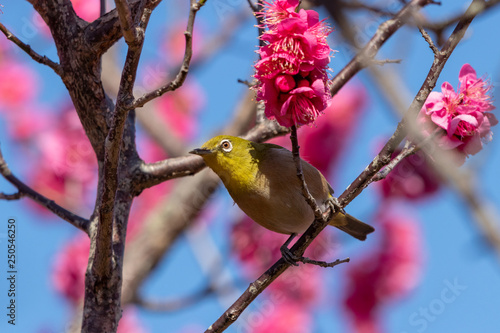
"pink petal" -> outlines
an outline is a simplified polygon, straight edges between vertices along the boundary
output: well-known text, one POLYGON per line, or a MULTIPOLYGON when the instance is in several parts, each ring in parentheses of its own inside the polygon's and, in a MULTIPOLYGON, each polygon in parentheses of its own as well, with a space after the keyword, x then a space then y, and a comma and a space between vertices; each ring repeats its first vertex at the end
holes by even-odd
POLYGON ((474 155, 478 153, 482 148, 483 145, 479 136, 480 135, 474 135, 468 139, 464 146, 461 150, 465 153, 469 155, 474 155))
POLYGON ((443 111, 439 112, 435 112, 431 114, 431 119, 433 123, 440 127, 444 129, 448 129, 451 117, 450 116, 444 109, 443 111))
POLYGON ((450 122, 449 127, 447 130, 448 136, 453 136, 456 132, 457 128, 461 121, 467 122, 476 128, 477 128, 479 124, 477 119, 471 115, 463 114, 462 114, 453 118, 450 122))
POLYGON ((491 113, 486 113, 484 114, 489 121, 490 125, 490 126, 494 126, 498 124, 498 121, 495 115, 491 113))
POLYGON ((448 82, 444 82, 441 87, 441 89, 444 95, 447 96, 453 96, 455 95, 455 91, 452 85, 448 82))
POLYGON ((477 77, 476 71, 473 69, 471 65, 467 63, 463 65, 459 73, 459 80, 461 83, 467 79, 468 78, 472 79, 476 79, 477 77))
POLYGON ((314 10, 305 10, 301 9, 299 13, 299 15, 302 17, 300 18, 304 18, 303 13, 305 13, 305 20, 307 21, 308 25, 308 27, 311 27, 315 25, 319 22, 319 13, 314 10))

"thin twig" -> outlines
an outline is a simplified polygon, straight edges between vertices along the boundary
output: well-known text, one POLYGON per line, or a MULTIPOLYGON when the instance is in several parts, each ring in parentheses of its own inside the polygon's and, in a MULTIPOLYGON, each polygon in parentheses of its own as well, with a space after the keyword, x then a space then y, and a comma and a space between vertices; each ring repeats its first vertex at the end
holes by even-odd
POLYGON ((187 28, 184 34, 186 42, 185 52, 182 64, 179 71, 174 80, 163 86, 138 98, 129 105, 127 109, 132 109, 141 107, 150 101, 160 96, 169 91, 173 91, 179 88, 184 82, 187 76, 192 55, 192 41, 194 25, 196 14, 206 2, 206 0, 199 0, 196 2, 191 0, 190 12, 187 25, 187 28))
POLYGON ((17 188, 18 193, 11 195, 7 195, 3 194, 3 199, 12 200, 25 196, 30 198, 74 226, 88 234, 89 232, 89 227, 90 221, 72 213, 41 194, 35 191, 13 175, 4 158, 0 150, 0 174, 9 182, 17 188))
POLYGON ((350 262, 350 258, 340 259, 338 259, 333 262, 328 262, 313 260, 305 257, 301 257, 296 260, 299 261, 305 264, 310 264, 318 266, 325 268, 331 268, 343 263, 347 263, 350 262))
POLYGON ((372 61, 375 65, 382 66, 386 64, 400 64, 402 61, 402 59, 391 59, 379 60, 373 59, 372 61))
POLYGON ((9 201, 18 200, 24 197, 25 195, 25 194, 21 192, 17 192, 13 194, 7 194, 0 192, 0 200, 4 200, 9 201))
POLYGON ((193 294, 179 299, 173 300, 166 300, 162 301, 154 300, 146 300, 143 298, 137 296, 132 302, 134 304, 143 308, 147 310, 158 312, 169 312, 181 310, 199 302, 200 301, 213 294, 215 291, 213 286, 210 285, 193 294))
POLYGON ((57 74, 61 77, 62 70, 59 64, 51 60, 46 56, 42 56, 33 50, 30 45, 24 43, 18 38, 0 22, 0 29, 6 37, 20 48, 26 53, 35 61, 41 64, 45 65, 49 67, 57 74))
POLYGON ((372 5, 367 4, 363 2, 357 1, 339 1, 339 5, 352 10, 366 10, 380 15, 385 16, 393 17, 396 13, 391 12, 379 7, 376 7, 372 5))
POLYGON ((292 145, 292 152, 293 158, 297 171, 297 176, 301 184, 301 188, 302 194, 308 204, 312 209, 314 213, 315 219, 323 219, 323 215, 320 209, 315 200, 310 193, 303 173, 302 166, 299 149, 297 134, 297 130, 296 125, 292 125, 291 130, 290 138, 292 145))
MULTIPOLYGON (((381 24, 372 38, 357 54, 331 81, 331 92, 334 96, 346 82, 362 69, 370 65, 381 46, 402 26, 410 15, 422 7, 427 5, 432 2, 429 0, 413 0, 406 5, 391 19, 381 24)), ((323 3, 331 11, 335 12, 334 3, 325 0, 323 3), (328 6, 333 6, 332 9, 328 6)))
POLYGON ((415 16, 416 21, 416 25, 429 30, 435 33, 438 37, 438 42, 442 39, 442 35, 445 30, 449 27, 456 23, 460 20, 466 18, 472 18, 488 9, 500 4, 500 0, 491 0, 487 1, 483 1, 482 3, 478 3, 466 14, 459 13, 449 18, 442 21, 436 22, 429 22, 423 15, 419 14, 415 16))
POLYGON ((245 85, 249 88, 253 88, 251 87, 255 86, 255 83, 250 82, 247 80, 237 79, 237 82, 245 85))
MULTIPOLYGON (((420 148, 415 145, 412 146, 403 148, 403 149, 397 156, 392 159, 390 163, 377 173, 369 182, 369 184, 373 182, 376 182, 385 179, 390 172, 404 159, 409 156, 416 153, 420 148)), ((411 141, 407 141, 408 144, 411 141)))
POLYGON ((418 28, 421 34, 424 39, 429 45, 430 49, 433 51, 434 55, 437 55, 439 51, 439 50, 434 43, 432 39, 422 26, 418 26, 418 28))

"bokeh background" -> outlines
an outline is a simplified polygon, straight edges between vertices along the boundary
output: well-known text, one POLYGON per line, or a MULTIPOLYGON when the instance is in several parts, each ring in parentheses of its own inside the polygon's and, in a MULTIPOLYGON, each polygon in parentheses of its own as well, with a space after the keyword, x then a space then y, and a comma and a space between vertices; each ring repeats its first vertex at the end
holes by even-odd
MULTIPOLYGON (((378 228, 364 244, 329 229, 312 245, 311 254, 326 259, 350 257, 352 262, 327 270, 302 266, 289 272, 261 296, 227 332, 471 332, 498 332, 500 257, 481 235, 466 202, 445 185, 439 185, 425 167, 424 158, 415 157, 410 165, 395 176, 391 184, 373 184, 347 207, 348 212, 378 228)), ((223 188, 219 188, 195 223, 182 235, 141 289, 143 300, 162 303, 167 309, 149 309, 153 303, 126 308, 119 332, 200 332, 209 327, 249 284, 272 263, 284 238, 266 231, 246 220, 223 188)), ((48 68, 34 62, 1 35, 0 40, 0 145, 10 169, 22 180, 70 210, 88 217, 95 201, 95 159, 61 80, 48 68)), ((89 242, 78 230, 27 199, 0 202, 0 331, 5 332, 65 332, 83 293, 82 286, 89 242), (8 218, 16 218, 18 230, 18 313, 16 327, 7 324, 6 237, 8 218)), ((195 30, 193 67, 183 88, 156 101, 150 111, 182 145, 180 154, 200 145, 222 128, 249 89, 237 80, 251 80, 252 65, 256 60, 257 30, 246 0, 209 0, 198 14, 195 30)), ((368 72, 363 70, 335 97, 334 104, 314 127, 301 130, 305 159, 315 160, 339 194, 363 170, 394 130, 399 117, 368 72)), ((171 0, 162 2, 151 18, 139 71, 138 91, 148 91, 169 79, 176 70, 183 53, 188 1, 171 0)), ((446 81, 457 87, 459 70, 464 63, 470 63, 480 76, 485 75, 491 80, 493 97, 500 82, 500 45, 496 36, 499 30, 500 7, 476 18, 442 72, 438 85, 446 81)), ((416 28, 404 27, 383 46, 378 59, 402 59, 401 64, 388 64, 378 68, 384 74, 398 76, 398 93, 408 105, 424 80, 434 57, 416 28)), ((58 59, 47 27, 26 1, 4 0, 0 21, 39 53, 58 59)), ((475 183, 489 205, 500 206, 500 145, 495 135, 479 154, 470 158, 463 167, 476 174, 475 183)), ((168 196, 172 181, 144 192, 134 203, 128 236, 133 237, 160 199, 168 196)), ((370 38, 384 18, 372 12, 357 11, 350 16, 357 24, 357 37, 362 42, 370 38)), ((445 0, 422 11, 431 20, 441 20, 463 12, 470 2, 445 0)), ((165 152, 144 129, 138 129, 138 144, 141 157, 150 162, 168 157, 165 152)), ((329 36, 332 48, 338 50, 330 65, 334 76, 352 57, 352 51, 336 30, 329 36)), ((103 70, 110 87, 117 84, 117 70, 123 62, 125 46, 122 40, 108 55, 103 70)), ((76 11, 83 19, 94 20, 99 14, 99 0, 73 1, 76 11)), ((398 8, 400 1, 367 1, 383 8, 398 8)), ((0 192, 13 193, 15 188, 0 178, 0 192)), ((275 142, 287 144, 282 137, 275 142)), ((320 17, 328 16, 320 9, 320 17)))

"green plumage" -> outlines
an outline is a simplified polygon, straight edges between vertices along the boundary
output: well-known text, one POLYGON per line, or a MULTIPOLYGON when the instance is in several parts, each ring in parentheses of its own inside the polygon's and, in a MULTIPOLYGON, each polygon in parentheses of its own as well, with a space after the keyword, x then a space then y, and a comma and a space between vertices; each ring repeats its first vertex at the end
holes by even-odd
MULTIPOLYGON (((190 152, 202 156, 205 162, 221 179, 236 204, 253 220, 268 229, 282 234, 302 233, 310 226, 314 219, 313 211, 302 195, 300 182, 297 176, 292 154, 289 150, 277 145, 265 143, 256 143, 237 137, 221 135, 213 138, 205 143, 201 149, 196 149, 190 152)), ((308 189, 320 208, 325 211, 328 200, 333 196, 333 190, 321 173, 313 166, 302 160, 302 166, 308 189)), ((361 240, 366 239, 366 235, 374 231, 372 227, 347 214, 338 214, 331 220, 330 224, 361 240)))

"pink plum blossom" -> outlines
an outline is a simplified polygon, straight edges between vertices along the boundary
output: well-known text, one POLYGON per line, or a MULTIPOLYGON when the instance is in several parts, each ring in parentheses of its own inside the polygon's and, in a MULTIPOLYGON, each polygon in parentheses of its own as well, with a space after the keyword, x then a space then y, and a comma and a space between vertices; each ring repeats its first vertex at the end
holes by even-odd
POLYGON ((492 136, 491 127, 498 123, 495 115, 490 112, 494 109, 491 98, 488 94, 491 88, 489 82, 477 77, 475 70, 468 64, 463 64, 459 74, 459 87, 456 92, 449 82, 444 82, 441 87, 441 92, 431 92, 420 112, 418 120, 427 136, 441 128, 445 134, 438 138, 438 145, 444 149, 453 149, 459 153, 460 158, 458 162, 462 164, 468 156, 477 154, 482 148, 483 143, 491 140, 492 136))
POLYGON ((264 25, 268 28, 260 38, 267 43, 258 50, 261 60, 255 64, 255 77, 260 82, 256 85, 257 100, 265 102, 265 113, 268 118, 275 119, 283 126, 302 125, 312 123, 330 103, 331 97, 328 84, 327 66, 330 60, 331 50, 327 43, 326 39, 331 30, 324 21, 319 21, 319 14, 312 10, 302 10, 295 12, 299 2, 295 0, 279 0, 272 3, 266 3, 264 11, 258 14, 263 16, 264 25))
MULTIPOLYGON (((439 190, 440 186, 440 181, 438 177, 432 169, 429 158, 424 152, 420 151, 413 155, 409 156, 404 159, 389 173, 385 179, 380 182, 379 188, 384 198, 403 198, 411 200, 426 198, 439 190)), ((398 149, 393 155, 393 157, 400 153, 398 149)))
POLYGON ((399 299, 412 291, 420 280, 422 262, 421 237, 418 222, 405 215, 391 211, 380 215, 380 227, 376 230, 382 237, 379 247, 363 259, 349 265, 347 272, 347 285, 345 289, 344 304, 345 309, 352 318, 352 322, 355 332, 372 333, 385 331, 380 327, 380 310, 389 303, 399 299))
POLYGON ((52 279, 55 289, 75 305, 84 297, 84 288, 85 272, 88 260, 90 248, 90 241, 87 235, 80 234, 64 245, 62 250, 56 255, 52 279))

